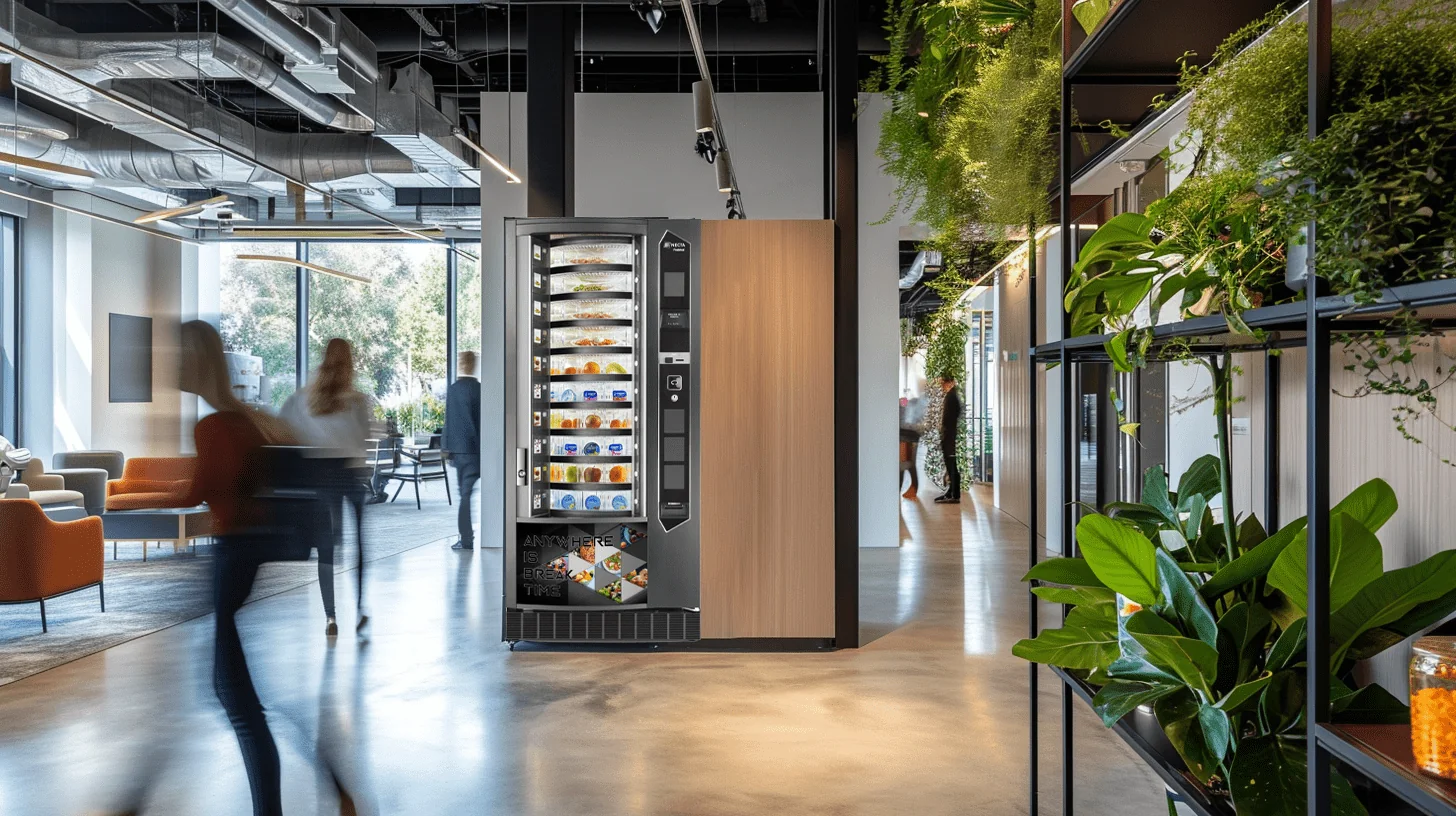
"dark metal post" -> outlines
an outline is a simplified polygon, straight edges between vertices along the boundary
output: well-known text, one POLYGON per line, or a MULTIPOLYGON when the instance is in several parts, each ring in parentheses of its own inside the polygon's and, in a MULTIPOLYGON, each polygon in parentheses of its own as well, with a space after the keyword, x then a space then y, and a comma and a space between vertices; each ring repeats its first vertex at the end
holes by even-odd
MULTIPOLYGON (((309 315, 310 271, 301 266, 295 266, 296 280, 296 389, 301 390, 307 383, 309 364, 309 315)), ((297 241, 295 245, 295 258, 306 263, 309 259, 309 244, 305 241, 297 241)))
MULTIPOLYGON (((1071 82, 1064 77, 1061 83, 1059 140, 1060 144, 1059 174, 1060 276, 1048 276, 1048 288, 1055 281, 1064 286, 1072 272, 1077 229, 1072 220, 1072 110, 1073 88, 1071 82)), ((1073 478, 1076 461, 1074 382, 1070 362, 1066 359, 1064 346, 1061 375, 1062 389, 1060 404, 1063 449, 1062 464, 1062 508, 1058 516, 1060 520, 1062 556, 1069 557, 1075 555, 1074 528, 1073 478)), ((1069 685, 1062 683, 1062 816, 1072 816, 1074 809, 1073 693, 1069 685)), ((1059 310, 1062 316, 1060 338, 1065 339, 1069 329, 1069 317, 1065 310, 1059 310)), ((1059 293, 1048 290, 1048 302, 1060 303, 1059 293)), ((1063 605, 1064 620, 1069 608, 1063 605)), ((1052 416, 1048 404, 1048 422, 1052 416)))
POLYGON ((447 383, 453 384, 457 376, 456 358, 458 351, 458 332, 457 309, 458 287, 458 256, 453 238, 447 243, 446 258, 446 309, 447 341, 445 366, 447 383))
POLYGON ((859 646, 859 422, 857 398, 859 369, 858 280, 857 135, 855 117, 858 89, 858 0, 839 0, 824 5, 825 52, 823 56, 825 217, 835 222, 834 371, 836 390, 851 397, 836 400, 834 409, 835 463, 835 645, 841 649, 859 646))
POLYGON ((574 96, 573 77, 575 66, 574 24, 578 10, 556 4, 533 4, 528 6, 527 47, 527 167, 527 215, 531 217, 574 217, 574 96))
POLYGON ((1280 354, 1265 353, 1264 403, 1264 524, 1270 533, 1279 528, 1280 449, 1279 421, 1280 375, 1280 354))
MULTIPOLYGON (((1028 237, 1027 271, 1026 275, 1028 314, 1028 350, 1026 362, 1028 379, 1027 447, 1028 451, 1027 479, 1028 499, 1027 523, 1029 532, 1028 549, 1028 569, 1034 569, 1039 560, 1038 519, 1040 511, 1038 484, 1038 406, 1039 392, 1037 378, 1040 363, 1033 356, 1037 345, 1036 250, 1036 237, 1034 231, 1028 237)), ((1038 816, 1039 760, 1039 681, 1038 664, 1029 661, 1029 716, 1030 720, 1029 799, 1031 816, 1038 816)), ((1038 598, 1028 590, 1029 612, 1029 637, 1034 639, 1039 635, 1038 598)))
MULTIPOLYGON (((1308 741, 1308 811, 1311 816, 1330 816, 1330 755, 1319 740, 1319 726, 1329 721, 1329 582, 1330 578, 1329 477, 1330 322, 1320 319, 1317 309, 1319 289, 1315 261, 1318 242, 1313 222, 1308 229, 1308 272, 1306 290, 1306 395, 1308 419, 1306 446, 1308 580, 1307 635, 1307 720, 1310 737, 1308 741)), ((1309 138, 1317 137, 1327 118, 1330 80, 1331 0, 1312 0, 1309 5, 1308 78, 1309 138)))

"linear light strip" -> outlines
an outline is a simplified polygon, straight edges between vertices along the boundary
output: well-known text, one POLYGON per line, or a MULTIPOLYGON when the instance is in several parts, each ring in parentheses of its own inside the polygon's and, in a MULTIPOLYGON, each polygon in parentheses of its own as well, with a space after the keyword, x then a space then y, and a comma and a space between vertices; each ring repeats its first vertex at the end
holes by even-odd
POLYGON ((463 144, 481 156, 507 178, 507 183, 514 184, 523 183, 521 178, 513 171, 490 152, 467 136, 463 130, 457 127, 452 129, 452 135, 463 144))
POLYGON ((21 193, 0 189, 0 194, 38 204, 62 211, 87 217, 147 234, 152 236, 164 238, 188 245, 197 246, 202 246, 204 242, 198 240, 186 238, 168 233, 163 231, 140 226, 130 222, 68 205, 42 199, 21 193))
POLYGON ((369 277, 345 272, 313 263, 286 256, 255 254, 240 254, 235 256, 236 260, 258 262, 277 263, 300 267, 316 272, 335 276, 368 284, 372 284, 374 280, 369 277))
POLYGON ((89 178, 95 178, 95 174, 85 169, 77 168, 33 158, 26 157, 6 152, 0 151, 0 163, 7 164, 60 174, 89 178))
MULTIPOLYGON (((193 141, 207 146, 249 165, 262 168, 315 194, 326 196, 330 194, 314 186, 293 178, 248 156, 244 155, 219 141, 212 140, 174 123, 150 110, 108 90, 76 77, 44 60, 11 45, 0 42, 0 54, 8 54, 16 58, 63 77, 68 81, 193 141)), ((410 236, 433 243, 440 243, 417 231, 400 225, 366 207, 353 202, 344 203, 392 228, 410 236)))

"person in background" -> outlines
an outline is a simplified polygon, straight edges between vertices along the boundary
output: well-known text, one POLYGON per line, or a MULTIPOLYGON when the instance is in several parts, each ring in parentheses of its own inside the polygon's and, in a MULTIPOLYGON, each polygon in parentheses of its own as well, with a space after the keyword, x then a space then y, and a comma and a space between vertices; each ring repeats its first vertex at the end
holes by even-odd
POLYGON ((905 499, 914 500, 918 494, 918 467, 917 462, 918 442, 924 432, 924 421, 928 400, 925 381, 922 379, 917 382, 917 389, 913 392, 906 391, 906 395, 902 400, 900 415, 901 471, 908 471, 910 478, 910 487, 902 494, 905 499))
POLYGON ((232 392, 221 339, 213 327, 201 321, 190 321, 181 327, 180 390, 200 396, 216 411, 197 422, 194 432, 197 459, 195 475, 185 495, 176 496, 176 507, 208 503, 216 542, 214 591, 215 615, 214 688, 236 734, 251 789, 254 816, 282 816, 280 757, 249 673, 236 624, 236 613, 249 595, 266 547, 246 534, 249 528, 261 523, 264 512, 255 498, 266 483, 264 446, 290 444, 294 441, 283 422, 246 406, 232 392))
POLYGON ((945 394, 941 418, 940 437, 941 451, 943 456, 947 481, 945 494, 935 499, 935 503, 959 503, 961 499, 961 479, 956 452, 957 432, 964 408, 956 387, 956 381, 953 375, 947 372, 940 376, 940 386, 945 394))
POLYGON ((442 447, 446 457, 456 466, 460 497, 458 523, 460 540, 451 547, 457 550, 474 550, 474 535, 471 500, 480 475, 480 447, 481 383, 476 377, 477 355, 471 351, 464 351, 458 355, 458 378, 447 390, 445 427, 442 447))
POLYGON ((334 577, 335 554, 343 545, 342 515, 345 503, 352 507, 356 534, 359 617, 355 631, 362 631, 368 622, 363 600, 364 577, 362 524, 367 472, 364 463, 366 441, 370 433, 371 409, 368 397, 354 387, 354 368, 351 344, 342 338, 333 338, 327 344, 323 360, 309 385, 289 397, 280 414, 302 443, 316 449, 326 481, 331 529, 320 533, 317 541, 319 582, 326 618, 326 637, 337 636, 334 577))

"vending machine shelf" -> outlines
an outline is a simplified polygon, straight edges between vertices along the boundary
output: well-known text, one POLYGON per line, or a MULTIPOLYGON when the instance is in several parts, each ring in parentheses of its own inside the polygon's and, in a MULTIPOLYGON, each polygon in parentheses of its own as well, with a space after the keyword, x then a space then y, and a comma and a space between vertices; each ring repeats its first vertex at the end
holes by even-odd
POLYGON ((554 489, 573 490, 616 491, 631 491, 635 485, 630 482, 621 483, 607 482, 554 482, 550 483, 554 489))
POLYGON ((549 407, 568 409, 603 409, 607 410, 622 409, 629 409, 633 407, 633 402, 627 401, 597 400, 599 401, 551 402, 549 407))
POLYGON ((629 263, 624 264, 614 263, 595 263, 593 264, 580 264, 555 266, 551 268, 551 275, 572 273, 611 272, 634 272, 634 265, 629 263))
POLYGON ((552 374, 549 378, 553 381, 578 382, 632 382, 635 377, 631 374, 552 374))
POLYGON ((550 295, 551 302, 578 300, 632 300, 637 296, 631 292, 599 291, 588 292, 563 292, 550 295))
POLYGON ((550 430, 550 434, 554 436, 631 436, 634 432, 632 428, 609 429, 605 428, 587 429, 569 429, 555 428, 550 430))
POLYGON ((554 328, 566 328, 571 327, 586 328, 631 327, 635 325, 635 321, 631 319, 563 319, 550 321, 550 326, 554 328))
POLYGON ((557 356, 578 355, 595 355, 602 354, 625 355, 634 354, 634 349, 630 346, 617 345, 613 346, 571 346, 552 348, 550 353, 557 356))
POLYGON ((554 455, 550 457, 550 462, 554 463, 577 464, 600 464, 629 463, 633 461, 633 455, 621 455, 617 456, 607 455, 582 455, 576 456, 554 455))

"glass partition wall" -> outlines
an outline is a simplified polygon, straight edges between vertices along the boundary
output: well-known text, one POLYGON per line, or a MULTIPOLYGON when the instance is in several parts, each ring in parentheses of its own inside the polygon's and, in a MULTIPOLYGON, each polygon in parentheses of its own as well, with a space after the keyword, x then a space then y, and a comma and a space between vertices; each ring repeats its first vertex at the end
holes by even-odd
POLYGON ((479 351, 481 288, 478 242, 302 241, 298 242, 229 242, 222 244, 220 309, 223 340, 235 363, 246 366, 255 359, 270 388, 257 401, 276 408, 307 379, 321 361, 327 341, 337 336, 349 340, 354 350, 357 388, 374 398, 377 416, 394 418, 404 433, 428 433, 443 423, 443 394, 455 371, 450 349, 479 351), (288 262, 251 260, 247 256, 282 257, 307 262, 310 269, 288 262))

